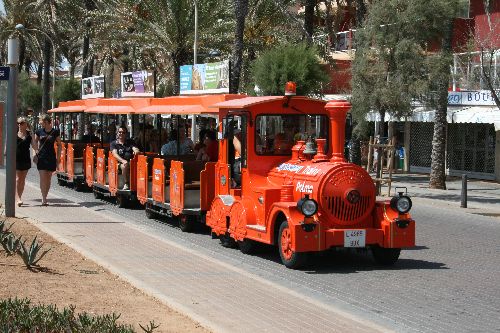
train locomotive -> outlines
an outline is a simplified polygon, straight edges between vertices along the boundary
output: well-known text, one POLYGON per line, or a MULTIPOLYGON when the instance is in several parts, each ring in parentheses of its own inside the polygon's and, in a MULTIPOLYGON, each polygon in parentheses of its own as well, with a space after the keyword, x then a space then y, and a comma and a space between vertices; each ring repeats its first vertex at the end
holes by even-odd
POLYGON ((243 252, 251 252, 256 242, 277 245, 283 264, 290 268, 297 268, 305 264, 310 253, 323 251, 333 248, 371 248, 375 261, 380 264, 391 265, 398 261, 401 249, 415 246, 415 222, 409 214, 412 205, 411 200, 403 190, 390 199, 377 200, 375 187, 372 179, 365 169, 344 160, 345 120, 351 105, 346 101, 332 101, 328 103, 303 97, 289 97, 253 97, 216 104, 220 109, 223 127, 221 131, 221 150, 215 176, 215 197, 206 216, 206 223, 221 240, 224 246, 232 246, 237 243, 243 252), (296 128, 303 119, 310 122, 308 137, 294 137, 292 147, 284 148, 287 152, 291 150, 291 157, 280 153, 278 132, 290 130, 284 127, 287 121, 296 128), (235 161, 232 146, 235 118, 240 125, 245 148, 242 153, 241 175, 237 175, 231 166, 235 161), (262 141, 270 141, 263 132, 271 132, 274 149, 270 152, 262 141), (234 186, 234 177, 241 178, 240 185, 234 186))

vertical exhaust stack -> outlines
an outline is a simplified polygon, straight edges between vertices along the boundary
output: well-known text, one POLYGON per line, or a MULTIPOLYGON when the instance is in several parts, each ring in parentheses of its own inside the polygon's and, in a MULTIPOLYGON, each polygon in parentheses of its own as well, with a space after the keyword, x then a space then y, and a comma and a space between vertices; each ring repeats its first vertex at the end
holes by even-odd
POLYGON ((344 153, 345 134, 345 130, 346 116, 351 108, 351 104, 345 100, 336 100, 326 103, 325 109, 329 112, 330 116, 331 139, 332 145, 332 156, 330 160, 331 162, 338 163, 345 162, 344 153))

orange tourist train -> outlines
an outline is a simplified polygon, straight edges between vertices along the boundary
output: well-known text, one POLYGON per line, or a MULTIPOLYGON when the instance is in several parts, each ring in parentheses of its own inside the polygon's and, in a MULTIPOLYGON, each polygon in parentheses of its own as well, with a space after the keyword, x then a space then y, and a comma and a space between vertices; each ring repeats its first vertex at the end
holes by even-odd
MULTIPOLYGON (((345 160, 344 149, 346 116, 352 106, 342 99, 328 102, 295 95, 295 85, 288 82, 285 96, 246 97, 238 95, 174 97, 162 99, 149 99, 146 107, 134 106, 133 114, 162 114, 169 117, 184 115, 207 114, 218 117, 218 157, 216 161, 200 161, 189 155, 166 156, 151 152, 138 154, 134 159, 135 171, 131 172, 131 183, 140 203, 144 205, 147 216, 153 218, 163 215, 177 219, 182 230, 189 231, 195 223, 207 224, 213 237, 218 237, 224 247, 238 247, 243 253, 250 253, 257 243, 276 245, 283 264, 290 268, 298 268, 306 263, 309 254, 336 248, 370 248, 377 263, 391 266, 398 260, 401 249, 415 246, 415 222, 409 213, 413 203, 403 190, 390 199, 377 199, 374 182, 366 170, 345 160)), ((110 154, 106 163, 106 151, 97 150, 97 162, 94 162, 93 149, 87 148, 88 183, 100 195, 102 190, 111 191, 117 172, 110 154)), ((177 119, 178 130, 188 128, 177 119)), ((116 108, 115 112, 123 112, 123 108, 116 108)))

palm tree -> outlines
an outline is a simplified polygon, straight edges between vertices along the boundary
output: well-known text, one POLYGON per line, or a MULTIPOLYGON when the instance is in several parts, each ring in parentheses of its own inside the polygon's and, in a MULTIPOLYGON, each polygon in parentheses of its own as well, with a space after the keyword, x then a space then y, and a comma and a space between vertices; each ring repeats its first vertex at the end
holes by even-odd
POLYGON ((243 51, 244 47, 244 39, 243 41, 245 26, 245 20, 248 13, 248 0, 234 0, 234 11, 236 22, 235 31, 235 35, 233 47, 232 62, 231 70, 230 89, 230 93, 238 93, 240 80, 240 76, 242 67, 243 51))
MULTIPOLYGON (((104 40, 118 40, 120 35, 124 37, 125 43, 120 43, 121 47, 114 51, 123 69, 124 61, 132 61, 132 67, 137 67, 140 63, 144 66, 153 66, 165 75, 173 72, 174 90, 179 92, 180 66, 192 62, 192 54, 194 38, 194 6, 190 1, 182 0, 144 0, 139 3, 131 0, 112 0, 101 4, 100 13, 96 15, 96 20, 100 23, 95 32, 109 35, 104 40), (130 54, 123 54, 123 49, 128 49, 130 54)), ((200 31, 199 46, 200 53, 207 53, 211 49, 216 48, 227 35, 224 31, 228 17, 228 4, 226 0, 205 0, 198 3, 198 30, 200 31)))

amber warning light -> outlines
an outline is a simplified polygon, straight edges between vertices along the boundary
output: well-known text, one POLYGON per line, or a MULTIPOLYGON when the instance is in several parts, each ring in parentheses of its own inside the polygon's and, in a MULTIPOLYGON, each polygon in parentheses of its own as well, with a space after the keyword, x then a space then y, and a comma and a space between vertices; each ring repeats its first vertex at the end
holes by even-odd
POLYGON ((290 81, 286 83, 285 88, 285 96, 292 96, 296 95, 296 83, 291 81, 290 81))

